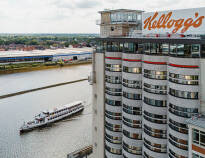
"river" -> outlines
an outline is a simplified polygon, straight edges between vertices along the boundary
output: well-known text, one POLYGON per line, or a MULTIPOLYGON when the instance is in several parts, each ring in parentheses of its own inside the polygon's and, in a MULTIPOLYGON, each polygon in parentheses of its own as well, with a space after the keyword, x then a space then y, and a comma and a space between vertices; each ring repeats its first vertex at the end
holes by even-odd
MULTIPOLYGON (((91 102, 91 86, 86 81, 76 83, 38 91, 12 97, 3 99, 0 100, 0 158, 66 158, 67 153, 71 152, 77 149, 91 144, 91 132, 92 120, 91 109, 92 111, 91 102), (71 120, 69 119, 58 122, 49 127, 38 129, 22 135, 19 135, 19 127, 22 125, 23 121, 31 120, 35 115, 44 110, 49 109, 72 102, 77 100, 83 100, 87 102, 86 107, 82 114, 71 120)), ((0 95, 11 93, 18 91, 39 87, 62 82, 70 81, 87 77, 91 70, 91 65, 79 65, 77 66, 72 66, 63 68, 37 71, 3 75, 0 76, 0 95)))

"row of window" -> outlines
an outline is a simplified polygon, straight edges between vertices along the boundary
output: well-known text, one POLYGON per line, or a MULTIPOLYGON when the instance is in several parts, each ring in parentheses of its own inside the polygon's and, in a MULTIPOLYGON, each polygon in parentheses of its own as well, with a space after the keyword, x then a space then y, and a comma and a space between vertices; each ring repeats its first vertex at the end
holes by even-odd
POLYGON ((131 93, 123 92, 123 97, 134 100, 141 100, 141 96, 143 95, 139 94, 135 94, 131 93))
POLYGON ((205 158, 205 157, 199 155, 194 153, 192 153, 192 158, 205 158))
POLYGON ((144 146, 150 150, 155 152, 162 153, 166 153, 167 151, 167 145, 165 144, 156 144, 151 142, 144 138, 144 146))
POLYGON ((106 75, 105 77, 105 81, 109 83, 116 84, 121 84, 122 80, 121 77, 117 76, 110 76, 106 75))
POLYGON ((117 125, 109 123, 106 121, 105 120, 105 125, 106 129, 107 129, 111 131, 117 132, 121 132, 121 125, 117 125))
POLYGON ((144 77, 146 78, 160 80, 166 80, 167 78, 167 71, 162 71, 150 70, 144 69, 144 77))
POLYGON ((205 132, 199 131, 201 130, 193 129, 192 132, 192 142, 195 144, 197 144, 205 147, 205 132))
POLYGON ((167 122, 166 117, 167 119, 166 115, 159 115, 150 113, 146 111, 144 111, 144 118, 148 121, 155 123, 162 124, 166 124, 167 122))
POLYGON ((107 71, 116 72, 121 72, 121 65, 117 64, 106 64, 105 67, 106 72, 107 71))
POLYGON ((167 105, 165 104, 167 104, 166 100, 158 100, 152 99, 145 97, 144 98, 144 103, 145 103, 152 106, 162 107, 166 107, 167 105))
MULTIPOLYGON (((133 53, 142 54, 161 55, 167 55, 171 56, 184 57, 189 58, 189 57, 193 58, 204 57, 205 53, 205 45, 201 45, 201 48, 199 44, 178 44, 158 43, 138 43, 140 44, 134 43, 128 43, 108 42, 104 42, 106 43, 101 43, 101 46, 97 46, 103 49, 101 50, 105 50, 109 52, 120 52, 133 53), (201 54, 200 52, 201 50, 201 54)), ((113 28, 111 27, 111 29, 115 29, 113 28)))
POLYGON ((109 142, 115 144, 121 144, 122 142, 122 138, 120 137, 114 137, 106 133, 105 134, 105 139, 109 142))
POLYGON ((185 108, 174 105, 171 103, 169 105, 169 111, 174 114, 181 117, 188 118, 189 118, 198 113, 198 109, 196 108, 185 108))
POLYGON ((167 137, 167 133, 166 135, 167 131, 165 130, 154 129, 150 127, 148 127, 145 123, 144 125, 144 132, 148 135, 152 137, 166 139, 167 137))
POLYGON ((122 105, 121 101, 119 101, 108 99, 106 97, 105 102, 107 104, 113 106, 121 106, 122 105))
POLYGON ((105 89, 106 94, 112 95, 115 96, 121 96, 122 94, 122 89, 120 88, 111 88, 106 86, 105 89))
POLYGON ((167 90, 167 86, 161 85, 154 85, 146 83, 144 83, 144 91, 151 93, 158 94, 166 95, 167 93, 166 88, 167 90))
POLYGON ((188 134, 188 129, 186 124, 179 123, 175 121, 174 121, 171 119, 169 119, 169 127, 174 130, 181 133, 186 134, 188 134))
POLYGON ((107 145, 105 145, 105 149, 109 152, 113 154, 120 155, 122 154, 122 151, 123 150, 119 149, 112 148, 107 145))
POLYGON ((142 113, 142 108, 140 107, 135 107, 129 106, 125 104, 123 104, 123 111, 126 113, 133 115, 141 115, 142 113))
POLYGON ((124 142, 123 143, 123 149, 128 152, 132 154, 139 155, 143 154, 142 153, 142 147, 131 146, 127 144, 124 142))
POLYGON ((116 113, 105 110, 105 116, 108 118, 115 120, 121 120, 121 113, 116 113))
POLYGON ((172 73, 169 73, 169 81, 180 84, 189 85, 198 85, 199 83, 198 84, 199 76, 197 75, 184 75, 172 73))
POLYGON ((171 142, 170 143, 179 148, 184 150, 188 150, 188 141, 181 139, 178 138, 170 134, 169 135, 169 140, 171 140, 171 142))
POLYGON ((124 129, 123 130, 123 135, 131 139, 140 140, 142 140, 142 134, 132 133, 124 129))
POLYGON ((142 68, 130 67, 123 66, 123 72, 132 73, 137 74, 141 74, 142 72, 142 68))
POLYGON ((141 89, 142 87, 142 81, 131 80, 123 79, 123 86, 125 87, 137 89, 141 89))
POLYGON ((135 128, 142 128, 141 121, 137 120, 135 120, 129 119, 123 116, 123 124, 127 125, 128 127, 135 128))
POLYGON ((149 155, 144 151, 144 158, 155 158, 149 155))
POLYGON ((177 90, 170 88, 169 90, 169 94, 176 97, 187 99, 198 99, 198 92, 190 92, 177 90))
POLYGON ((187 151, 188 149, 188 147, 177 143, 170 138, 169 140, 169 144, 170 143, 176 147, 180 149, 185 150, 187 151))
POLYGON ((175 152, 170 149, 169 150, 169 157, 172 158, 189 158, 184 156, 178 154, 178 153, 175 152))

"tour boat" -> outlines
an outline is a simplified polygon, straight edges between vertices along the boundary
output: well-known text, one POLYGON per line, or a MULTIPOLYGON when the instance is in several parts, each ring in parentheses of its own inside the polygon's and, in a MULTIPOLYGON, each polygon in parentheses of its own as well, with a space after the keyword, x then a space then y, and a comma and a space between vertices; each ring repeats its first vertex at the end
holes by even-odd
POLYGON ((24 121, 24 123, 20 128, 20 133, 21 133, 32 130, 33 129, 39 127, 45 126, 49 124, 65 118, 71 116, 80 112, 84 110, 84 106, 85 102, 81 101, 77 101, 70 104, 65 105, 61 107, 53 109, 54 110, 49 110, 41 112, 41 113, 36 116, 35 117, 33 121, 30 121, 26 123, 24 121))

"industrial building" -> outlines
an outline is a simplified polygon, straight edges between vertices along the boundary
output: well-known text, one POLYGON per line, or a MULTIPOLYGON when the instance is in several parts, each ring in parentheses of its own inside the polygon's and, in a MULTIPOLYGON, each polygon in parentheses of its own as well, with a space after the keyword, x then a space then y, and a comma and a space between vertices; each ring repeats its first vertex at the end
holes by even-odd
MULTIPOLYGON (((186 121, 196 115, 205 112, 205 85, 203 82, 205 79, 205 41, 204 37, 205 33, 205 8, 197 8, 193 9, 188 9, 158 12, 147 12, 121 9, 117 10, 107 10, 100 12, 101 16, 101 22, 99 23, 101 30, 101 37, 97 39, 99 43, 93 55, 93 72, 92 74, 93 92, 93 157, 102 158, 180 158, 188 158, 193 149, 190 145, 191 140, 189 135, 191 134, 186 121)), ((205 154, 203 152, 198 155, 204 158, 205 154)), ((204 119, 202 124, 205 124, 204 119)))
POLYGON ((63 49, 49 50, 51 49, 46 50, 42 50, 26 51, 1 51, 0 54, 0 62, 1 66, 3 64, 20 63, 37 62, 58 61, 60 60, 65 62, 67 61, 80 60, 84 60, 91 59, 92 57, 92 48, 66 48, 68 49, 63 49))

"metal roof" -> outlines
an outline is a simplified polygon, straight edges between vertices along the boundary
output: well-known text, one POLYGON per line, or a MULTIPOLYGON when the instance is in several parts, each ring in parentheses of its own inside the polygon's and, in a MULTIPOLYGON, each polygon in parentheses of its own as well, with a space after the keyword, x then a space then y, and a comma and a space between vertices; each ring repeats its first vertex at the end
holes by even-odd
POLYGON ((205 39, 189 38, 168 38, 158 37, 154 38, 142 37, 133 38, 129 37, 109 37, 105 38, 94 38, 99 41, 117 42, 125 42, 142 43, 165 43, 182 44, 205 44, 205 39))
POLYGON ((205 130, 205 115, 197 115, 199 116, 194 116, 191 118, 185 121, 188 125, 189 124, 202 128, 204 128, 205 130))
POLYGON ((18 58, 24 58, 41 57, 45 57, 58 56, 62 56, 79 55, 85 55, 87 53, 92 53, 92 48, 68 48, 66 49, 62 49, 50 50, 52 49, 42 50, 26 51, 0 51, 0 58, 18 58))
POLYGON ((124 9, 106 9, 103 11, 99 11, 99 13, 105 13, 118 12, 145 12, 141 10, 124 9))

